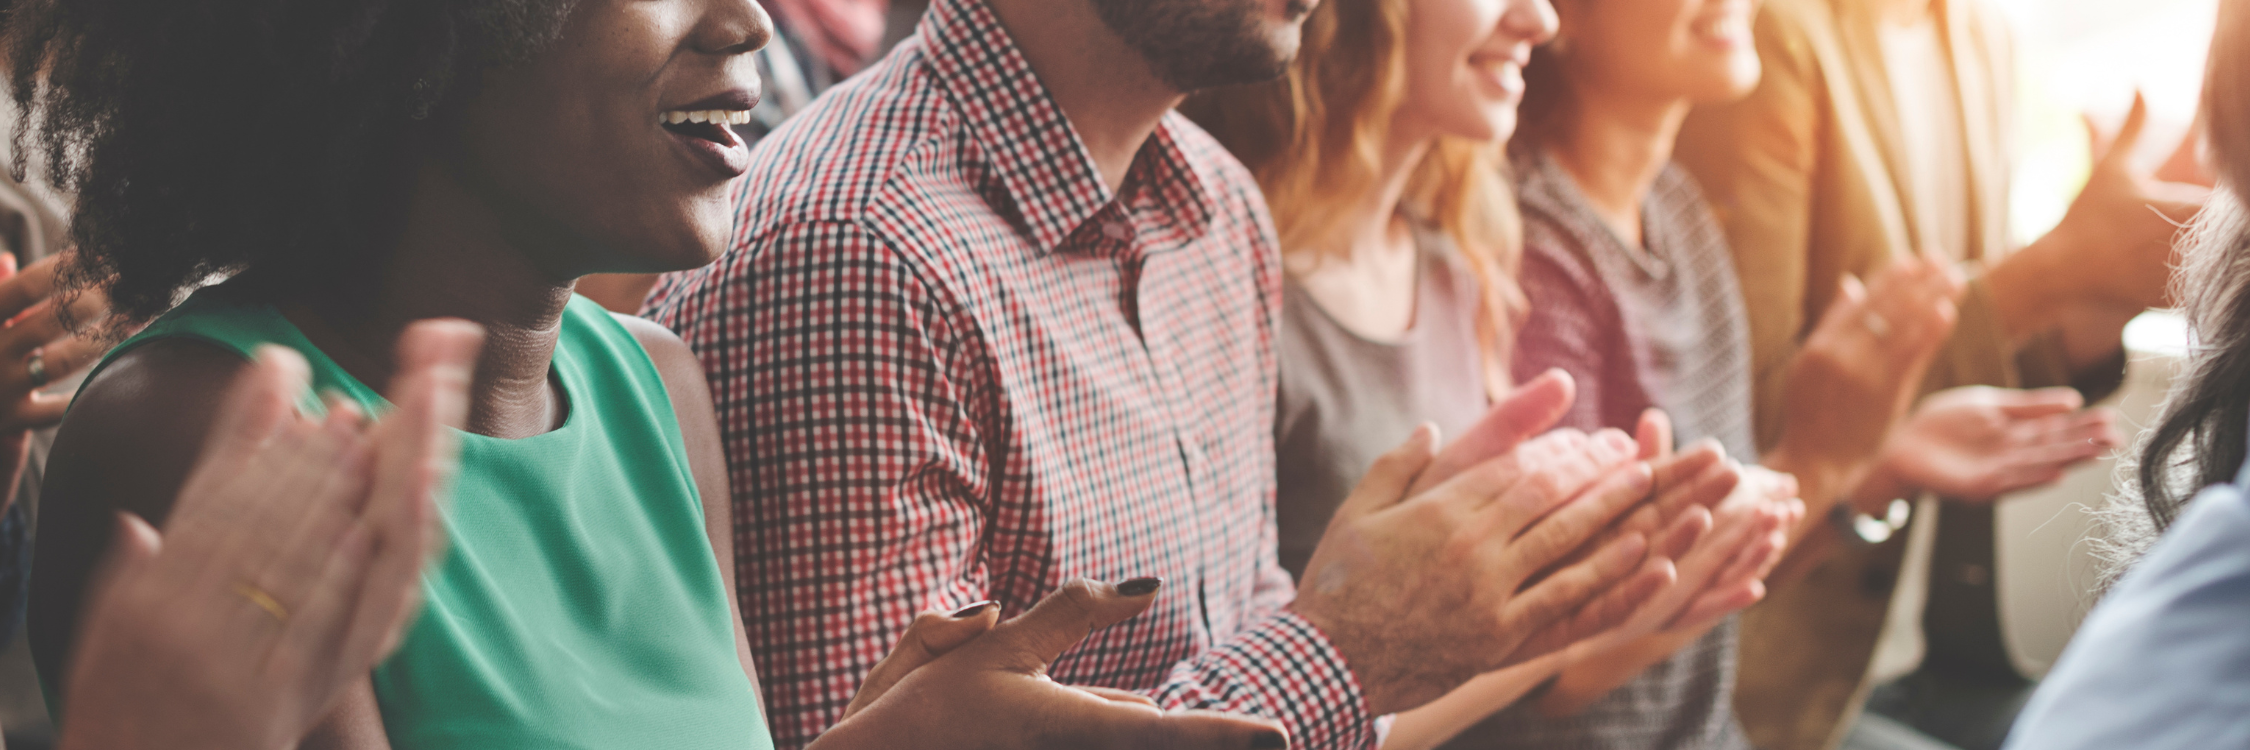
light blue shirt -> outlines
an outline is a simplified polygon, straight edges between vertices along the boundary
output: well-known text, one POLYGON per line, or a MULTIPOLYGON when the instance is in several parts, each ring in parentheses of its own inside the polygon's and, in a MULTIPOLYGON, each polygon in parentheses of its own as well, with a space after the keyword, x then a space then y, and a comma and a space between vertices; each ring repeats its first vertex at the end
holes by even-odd
POLYGON ((2250 499, 2243 494, 2248 471, 2233 484, 2208 487, 2191 502, 2165 535, 2092 612, 2016 722, 2004 750, 2250 748, 2250 499))

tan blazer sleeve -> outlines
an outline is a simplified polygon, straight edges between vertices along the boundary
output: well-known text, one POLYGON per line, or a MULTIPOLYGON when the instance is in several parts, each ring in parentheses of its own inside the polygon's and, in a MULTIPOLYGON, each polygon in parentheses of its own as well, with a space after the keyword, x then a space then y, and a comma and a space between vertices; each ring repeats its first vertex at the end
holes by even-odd
POLYGON ((1697 180, 1728 235, 1749 320, 1759 445, 1769 449, 1778 435, 1786 373, 1806 327, 1808 264, 1821 109, 1816 104, 1824 95, 1820 75, 1799 29, 1763 11, 1758 17, 1757 47, 1765 68, 1761 83, 1749 97, 1733 103, 1698 108, 1683 125, 1674 156, 1697 180))

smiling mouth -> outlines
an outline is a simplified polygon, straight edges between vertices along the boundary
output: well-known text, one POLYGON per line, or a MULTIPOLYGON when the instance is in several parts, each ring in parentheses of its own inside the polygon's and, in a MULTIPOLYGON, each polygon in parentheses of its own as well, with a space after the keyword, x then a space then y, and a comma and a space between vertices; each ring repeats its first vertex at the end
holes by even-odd
POLYGON ((726 130, 731 125, 751 122, 751 112, 747 110, 672 110, 660 113, 658 117, 658 125, 680 136, 707 141, 723 146, 730 145, 733 141, 726 130))

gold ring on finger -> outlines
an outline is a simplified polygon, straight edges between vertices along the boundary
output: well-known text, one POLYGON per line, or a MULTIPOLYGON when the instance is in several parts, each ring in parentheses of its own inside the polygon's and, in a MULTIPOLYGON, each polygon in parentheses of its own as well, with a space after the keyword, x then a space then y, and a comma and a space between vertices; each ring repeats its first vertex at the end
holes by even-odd
POLYGON ((289 612, 276 598, 262 588, 246 582, 236 582, 233 587, 233 591, 273 616, 277 621, 286 623, 289 617, 289 612))

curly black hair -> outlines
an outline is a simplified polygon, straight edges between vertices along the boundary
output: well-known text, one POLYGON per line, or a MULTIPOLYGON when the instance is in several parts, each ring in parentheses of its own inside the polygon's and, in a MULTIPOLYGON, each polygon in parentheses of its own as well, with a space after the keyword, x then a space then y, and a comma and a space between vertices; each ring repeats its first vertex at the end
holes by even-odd
POLYGON ((34 159, 54 186, 76 196, 71 233, 78 252, 60 275, 64 295, 100 288, 110 297, 114 333, 162 314, 189 288, 222 273, 276 298, 369 272, 401 216, 417 137, 474 88, 483 70, 523 59, 556 38, 575 0, 15 0, 4 19, 12 98, 18 106, 11 171, 20 178, 34 159))

